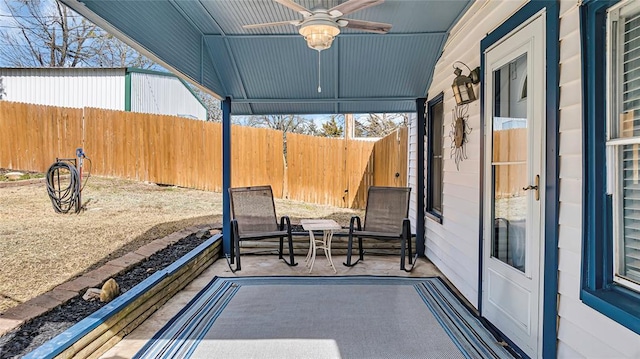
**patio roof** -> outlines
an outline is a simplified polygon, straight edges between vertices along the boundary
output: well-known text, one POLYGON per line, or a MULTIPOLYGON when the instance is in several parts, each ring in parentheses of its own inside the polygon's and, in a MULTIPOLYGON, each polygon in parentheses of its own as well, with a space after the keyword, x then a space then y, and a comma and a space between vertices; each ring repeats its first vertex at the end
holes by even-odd
MULTIPOLYGON (((331 47, 321 52, 321 90, 318 94, 318 53, 309 48, 295 26, 289 25, 246 30, 241 26, 250 24, 303 19, 301 14, 272 0, 101 0, 61 0, 68 6, 184 78, 206 89, 219 98, 232 98, 232 115, 249 115, 290 113, 305 114, 392 112, 415 112, 415 99, 424 97, 432 79, 434 65, 440 55, 450 29, 470 4, 470 0, 440 1, 392 0, 346 15, 352 19, 389 23, 394 27, 386 34, 377 34, 343 28, 331 47)), ((309 10, 319 5, 329 9, 345 1, 331 0, 294 0, 309 10)))

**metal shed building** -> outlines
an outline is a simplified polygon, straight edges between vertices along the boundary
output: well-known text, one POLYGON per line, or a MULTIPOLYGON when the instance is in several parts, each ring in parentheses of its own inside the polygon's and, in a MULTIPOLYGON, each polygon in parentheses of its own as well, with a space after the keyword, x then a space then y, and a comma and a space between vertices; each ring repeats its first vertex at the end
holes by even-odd
POLYGON ((64 107, 92 107, 116 110, 178 116, 204 120, 208 117, 206 107, 183 80, 169 73, 132 68, 0 68, 0 77, 4 89, 3 100, 64 107))

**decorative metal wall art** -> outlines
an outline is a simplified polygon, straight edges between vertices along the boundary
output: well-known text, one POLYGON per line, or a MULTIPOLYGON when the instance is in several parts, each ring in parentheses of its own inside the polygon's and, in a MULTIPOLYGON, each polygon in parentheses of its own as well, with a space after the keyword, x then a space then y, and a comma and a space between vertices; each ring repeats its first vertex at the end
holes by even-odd
POLYGON ((459 164, 465 159, 467 159, 466 148, 466 144, 468 141, 468 136, 472 130, 468 124, 468 105, 456 105, 452 111, 452 117, 451 130, 449 134, 451 141, 451 148, 450 157, 455 160, 457 170, 459 171, 459 164))

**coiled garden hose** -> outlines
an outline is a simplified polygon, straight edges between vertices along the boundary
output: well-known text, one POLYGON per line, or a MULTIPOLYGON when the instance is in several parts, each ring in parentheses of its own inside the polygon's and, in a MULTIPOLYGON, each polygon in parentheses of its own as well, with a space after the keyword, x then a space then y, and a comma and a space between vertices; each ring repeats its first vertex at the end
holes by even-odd
POLYGON ((58 213, 66 214, 73 210, 77 213, 81 210, 80 195, 82 190, 79 172, 73 164, 65 161, 57 161, 50 166, 46 175, 46 179, 47 191, 54 209, 58 213))

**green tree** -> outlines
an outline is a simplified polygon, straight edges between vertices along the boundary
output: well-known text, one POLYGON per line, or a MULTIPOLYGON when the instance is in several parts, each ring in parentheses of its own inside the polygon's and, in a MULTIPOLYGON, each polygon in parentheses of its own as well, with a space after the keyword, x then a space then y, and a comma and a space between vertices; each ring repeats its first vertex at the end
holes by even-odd
POLYGON ((331 137, 343 137, 344 133, 344 125, 339 124, 337 118, 342 117, 342 124, 344 124, 344 117, 341 115, 331 115, 330 119, 322 124, 322 129, 320 132, 320 136, 331 137))

